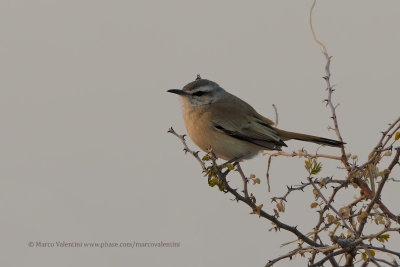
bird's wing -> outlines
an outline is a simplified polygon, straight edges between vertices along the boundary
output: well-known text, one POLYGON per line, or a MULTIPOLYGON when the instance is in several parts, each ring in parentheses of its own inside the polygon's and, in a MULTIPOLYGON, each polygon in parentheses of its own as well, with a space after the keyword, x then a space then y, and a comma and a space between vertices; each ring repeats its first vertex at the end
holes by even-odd
POLYGON ((245 102, 235 97, 235 106, 230 103, 224 105, 224 103, 219 103, 218 108, 218 115, 215 110, 212 119, 212 123, 216 129, 232 137, 258 145, 267 149, 280 150, 280 146, 286 146, 273 126, 273 122, 257 113, 252 107, 245 102))

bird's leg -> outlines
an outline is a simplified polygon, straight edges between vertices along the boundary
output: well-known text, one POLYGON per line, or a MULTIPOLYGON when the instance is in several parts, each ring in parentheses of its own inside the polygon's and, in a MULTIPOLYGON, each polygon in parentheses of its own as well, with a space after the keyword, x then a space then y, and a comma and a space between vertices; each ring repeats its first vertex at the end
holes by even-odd
POLYGON ((249 155, 251 154, 249 153, 235 157, 232 159, 226 162, 225 164, 234 163, 235 163, 235 164, 240 162, 241 160, 245 158, 249 155))
MULTIPOLYGON (((236 157, 230 160, 225 162, 225 163, 219 165, 215 165, 216 168, 218 169, 222 169, 226 167, 227 167, 228 164, 232 164, 233 162, 233 165, 236 165, 243 156, 239 156, 241 157, 236 157)), ((214 166, 210 166, 206 169, 210 169, 214 166)))
POLYGON ((217 166, 223 168, 227 166, 228 164, 232 164, 232 162, 234 166, 240 165, 239 164, 239 162, 243 159, 249 155, 250 154, 246 154, 239 156, 235 157, 230 160, 229 160, 221 165, 217 166))
POLYGON ((234 158, 224 163, 223 165, 226 165, 232 163, 236 164, 236 163, 240 161, 241 158, 242 160, 243 156, 237 156, 239 157, 234 157, 234 158))
MULTIPOLYGON (((219 169, 224 169, 222 168, 227 167, 228 164, 232 164, 236 166, 240 161, 250 155, 250 153, 248 153, 243 155, 237 156, 220 165, 214 165, 219 169)), ((213 153, 211 146, 208 152, 211 152, 214 157, 215 157, 214 151, 213 153)), ((214 166, 211 166, 206 169, 210 169, 214 166)))

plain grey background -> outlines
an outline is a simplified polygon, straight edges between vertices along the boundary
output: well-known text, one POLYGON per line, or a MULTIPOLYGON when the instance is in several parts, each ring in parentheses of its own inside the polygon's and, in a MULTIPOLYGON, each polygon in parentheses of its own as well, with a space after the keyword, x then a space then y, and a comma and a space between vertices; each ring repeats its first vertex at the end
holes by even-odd
MULTIPOLYGON (((165 91, 171 88, 180 88, 200 74, 250 103, 263 115, 274 119, 273 102, 278 107, 280 128, 335 138, 334 132, 326 130, 331 123, 329 111, 322 102, 326 95, 323 69, 325 62, 320 48, 313 41, 308 24, 308 14, 312 1, 139 1, 42 0, 38 1, 0 0, 0 206, 1 266, 262 266, 269 260, 294 247, 280 248, 280 244, 292 240, 293 236, 284 232, 270 232, 271 224, 249 213, 249 209, 207 185, 195 160, 183 153, 181 143, 166 131, 171 125, 180 133, 185 133, 179 99, 165 91), (181 248, 29 248, 30 241, 144 242, 173 241, 180 242, 181 248)), ((332 82, 338 86, 333 99, 339 104, 338 113, 341 130, 349 151, 364 160, 380 136, 379 132, 399 115, 400 5, 399 1, 358 0, 354 1, 318 1, 314 14, 314 23, 319 39, 325 43, 332 57, 332 82)), ((267 193, 265 178, 267 158, 260 156, 242 165, 246 173, 255 173, 262 181, 261 185, 249 187, 269 213, 274 207, 269 198, 285 193, 285 185, 296 184, 305 179, 304 159, 274 159, 271 168, 271 192, 267 193)), ((291 195, 281 220, 298 225, 305 233, 311 230, 316 214, 308 208, 313 199, 310 191, 291 195)), ((394 212, 398 214, 398 184, 385 189, 384 200, 394 212)), ((335 163, 324 161, 323 174, 343 178, 343 171, 337 169, 335 163)), ((304 148, 314 153, 318 146, 289 141, 288 152, 304 148)), ((338 154, 336 149, 322 148, 320 152, 338 154)), ((351 199, 357 192, 349 191, 342 199, 351 199)), ((400 247, 399 239, 393 237, 392 248, 400 247)), ((305 259, 297 258, 292 263, 305 264, 305 259)), ((232 184, 239 183, 238 177, 232 177, 232 184)), ((277 266, 289 266, 285 261, 277 266)))

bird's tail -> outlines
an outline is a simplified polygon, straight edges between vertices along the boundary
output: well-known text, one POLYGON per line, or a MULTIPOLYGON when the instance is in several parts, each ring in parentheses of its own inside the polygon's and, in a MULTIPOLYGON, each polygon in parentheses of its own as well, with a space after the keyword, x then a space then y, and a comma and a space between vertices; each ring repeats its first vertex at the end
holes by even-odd
POLYGON ((276 130, 279 135, 284 141, 287 140, 292 139, 315 143, 334 147, 342 147, 345 143, 338 141, 321 137, 304 134, 286 131, 278 129, 276 129, 276 130))

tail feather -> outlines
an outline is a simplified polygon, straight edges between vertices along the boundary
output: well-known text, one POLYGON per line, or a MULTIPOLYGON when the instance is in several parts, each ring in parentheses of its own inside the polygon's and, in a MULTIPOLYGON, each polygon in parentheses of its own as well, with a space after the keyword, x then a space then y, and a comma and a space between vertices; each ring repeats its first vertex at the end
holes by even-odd
POLYGON ((304 134, 286 131, 278 129, 276 129, 281 138, 285 141, 286 140, 292 139, 309 142, 335 147, 342 147, 346 143, 339 141, 321 137, 304 134))

